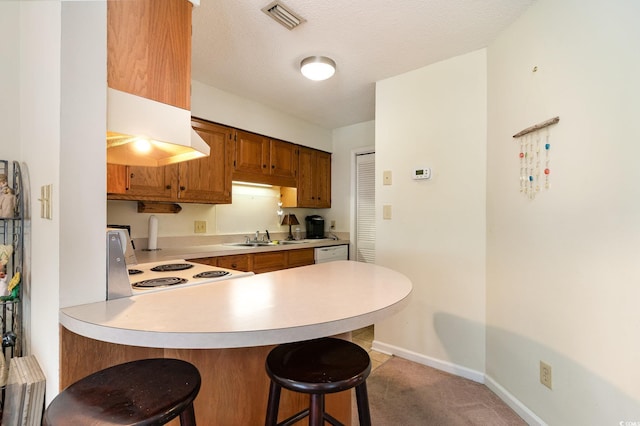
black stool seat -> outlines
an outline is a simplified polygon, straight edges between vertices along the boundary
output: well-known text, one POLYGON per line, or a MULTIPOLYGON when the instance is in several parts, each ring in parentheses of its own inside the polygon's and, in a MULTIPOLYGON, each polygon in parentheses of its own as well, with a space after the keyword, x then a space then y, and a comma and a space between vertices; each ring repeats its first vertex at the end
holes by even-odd
POLYGON ((57 395, 45 411, 43 425, 101 425, 137 425, 163 425, 179 415, 182 426, 195 425, 193 402, 200 390, 201 378, 195 366, 182 360, 158 358, 135 361, 114 366, 94 373, 74 383, 57 395))
POLYGON ((308 416, 310 426, 322 426, 326 420, 333 425, 343 424, 324 411, 324 395, 355 388, 360 424, 371 425, 366 386, 366 380, 371 370, 371 363, 368 353, 358 345, 345 340, 328 337, 306 341, 279 345, 270 352, 266 361, 266 371, 271 380, 269 399, 265 424, 269 426, 280 425, 290 425, 308 416), (310 395, 310 407, 280 423, 277 422, 279 403, 281 388, 310 395))

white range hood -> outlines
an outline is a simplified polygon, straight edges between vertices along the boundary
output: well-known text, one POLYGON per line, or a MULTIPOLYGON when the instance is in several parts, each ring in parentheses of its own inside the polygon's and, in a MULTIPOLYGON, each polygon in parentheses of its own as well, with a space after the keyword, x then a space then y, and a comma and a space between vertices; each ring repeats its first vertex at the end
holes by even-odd
POLYGON ((108 88, 107 115, 107 162, 114 164, 157 167, 208 156, 210 152, 209 145, 191 128, 191 115, 190 111, 113 89, 108 88))

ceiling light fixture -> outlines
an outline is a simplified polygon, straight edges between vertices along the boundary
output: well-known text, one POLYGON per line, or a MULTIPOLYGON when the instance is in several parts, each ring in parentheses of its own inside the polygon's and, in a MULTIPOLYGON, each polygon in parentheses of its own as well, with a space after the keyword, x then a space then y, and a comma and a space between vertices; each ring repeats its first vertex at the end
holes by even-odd
POLYGON ((301 73, 307 78, 316 81, 326 80, 334 75, 336 68, 335 62, 330 58, 323 56, 311 56, 302 60, 300 67, 301 73))

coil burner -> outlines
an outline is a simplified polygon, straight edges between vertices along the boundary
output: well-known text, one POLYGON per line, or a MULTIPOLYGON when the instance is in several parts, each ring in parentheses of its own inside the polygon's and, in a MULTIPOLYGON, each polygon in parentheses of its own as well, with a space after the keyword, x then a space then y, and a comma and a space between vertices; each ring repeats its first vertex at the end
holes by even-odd
POLYGON ((133 288, 142 289, 148 289, 160 287, 166 287, 181 284, 187 283, 188 281, 187 279, 176 277, 164 277, 160 278, 156 278, 142 281, 131 284, 133 288))
POLYGON ((157 272, 165 272, 180 271, 188 269, 193 268, 194 264, 184 263, 171 263, 167 264, 162 264, 154 267, 149 270, 157 272))
POLYGON ((218 278, 230 275, 230 272, 226 271, 216 270, 212 270, 214 271, 205 271, 197 274, 192 277, 194 278, 218 278))

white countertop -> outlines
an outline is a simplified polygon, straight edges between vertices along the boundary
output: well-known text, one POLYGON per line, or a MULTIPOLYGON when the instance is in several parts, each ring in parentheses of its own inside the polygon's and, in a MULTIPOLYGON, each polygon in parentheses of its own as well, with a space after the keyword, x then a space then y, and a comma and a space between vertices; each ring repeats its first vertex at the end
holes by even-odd
POLYGON ((148 263, 169 260, 183 259, 187 260, 197 258, 244 254, 273 251, 289 250, 307 248, 315 248, 350 244, 350 240, 342 240, 323 239, 319 240, 304 240, 299 243, 280 244, 267 246, 253 247, 248 247, 236 246, 225 244, 219 244, 184 246, 169 248, 165 248, 155 251, 135 250, 138 263, 148 263))
POLYGON ((258 346, 303 340, 343 333, 369 325, 398 311, 406 305, 412 286, 410 280, 402 274, 384 267, 351 261, 336 261, 171 290, 65 308, 60 311, 60 323, 70 331, 89 338, 125 345, 166 348, 204 349, 258 346))

